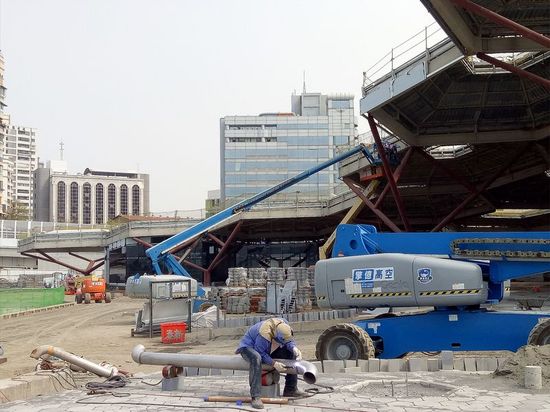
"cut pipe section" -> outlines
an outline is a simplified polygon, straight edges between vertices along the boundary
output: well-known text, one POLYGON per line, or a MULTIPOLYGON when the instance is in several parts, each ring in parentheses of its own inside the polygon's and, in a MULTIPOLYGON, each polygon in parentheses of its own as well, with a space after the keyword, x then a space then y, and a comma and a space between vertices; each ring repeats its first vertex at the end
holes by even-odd
POLYGON ((118 374, 118 369, 114 367, 101 366, 86 359, 73 354, 54 346, 43 345, 36 348, 31 352, 30 356, 35 359, 39 359, 45 355, 54 356, 78 367, 102 377, 110 378, 118 374))
MULTIPOLYGON (((144 345, 136 345, 132 351, 132 358, 135 362, 140 364, 163 365, 170 365, 182 367, 190 367, 220 369, 243 370, 249 370, 249 364, 240 355, 208 355, 194 354, 172 353, 162 353, 146 352, 144 345)), ((309 384, 315 384, 317 375, 317 369, 315 365, 306 361, 301 361, 281 359, 274 359, 284 364, 288 368, 285 373, 302 375, 305 382, 309 384)), ((263 364, 262 369, 271 370, 273 366, 263 364)))

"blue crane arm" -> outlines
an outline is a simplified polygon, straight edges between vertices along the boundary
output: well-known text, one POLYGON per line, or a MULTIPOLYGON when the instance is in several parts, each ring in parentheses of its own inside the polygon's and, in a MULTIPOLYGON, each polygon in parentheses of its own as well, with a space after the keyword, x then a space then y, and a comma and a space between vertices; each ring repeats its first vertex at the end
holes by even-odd
POLYGON ((268 189, 219 212, 218 213, 146 250, 147 256, 151 259, 154 270, 158 274, 162 274, 159 261, 163 260, 173 273, 188 276, 188 273, 170 253, 171 250, 206 232, 213 227, 235 215, 241 212, 249 209, 256 204, 274 195, 320 171, 358 153, 363 153, 368 160, 372 159, 372 155, 364 145, 359 145, 348 151, 315 166, 268 189))

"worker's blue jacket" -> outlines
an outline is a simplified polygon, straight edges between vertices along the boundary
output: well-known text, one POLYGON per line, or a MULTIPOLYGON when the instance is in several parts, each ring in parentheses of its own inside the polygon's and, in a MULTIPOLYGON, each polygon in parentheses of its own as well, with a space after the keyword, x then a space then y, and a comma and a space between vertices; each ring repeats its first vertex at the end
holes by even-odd
POLYGON ((262 363, 270 365, 273 365, 273 360, 270 355, 274 349, 272 349, 272 343, 276 343, 279 347, 283 347, 292 352, 296 346, 293 340, 283 341, 277 332, 276 328, 278 323, 284 323, 288 324, 285 319, 277 318, 274 318, 259 322, 250 327, 244 336, 241 340, 236 352, 239 353, 246 347, 252 348, 261 355, 262 363))

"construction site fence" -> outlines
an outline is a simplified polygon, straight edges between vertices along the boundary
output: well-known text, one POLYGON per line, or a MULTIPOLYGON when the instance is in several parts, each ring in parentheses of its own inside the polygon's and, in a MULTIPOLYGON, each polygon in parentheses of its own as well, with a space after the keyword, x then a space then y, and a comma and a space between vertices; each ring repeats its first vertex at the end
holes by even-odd
POLYGON ((31 309, 39 308, 56 305, 64 303, 64 287, 59 287, 57 288, 18 288, 4 289, 0 290, 0 314, 12 313, 19 312, 31 309))

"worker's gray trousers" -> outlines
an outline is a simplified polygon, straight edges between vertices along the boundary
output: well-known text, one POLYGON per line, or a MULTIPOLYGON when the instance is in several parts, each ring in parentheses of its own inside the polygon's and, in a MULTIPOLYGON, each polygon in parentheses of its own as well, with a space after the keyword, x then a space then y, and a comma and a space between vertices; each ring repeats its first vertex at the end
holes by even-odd
MULTIPOLYGON (((249 381, 251 397, 261 397, 261 387, 262 363, 260 354, 252 348, 248 347, 241 349, 240 354, 249 364, 249 381)), ((290 351, 282 347, 275 350, 271 355, 273 358, 280 359, 295 359, 295 355, 290 351)), ((287 374, 285 382, 285 391, 295 391, 297 388, 297 375, 287 374)))

